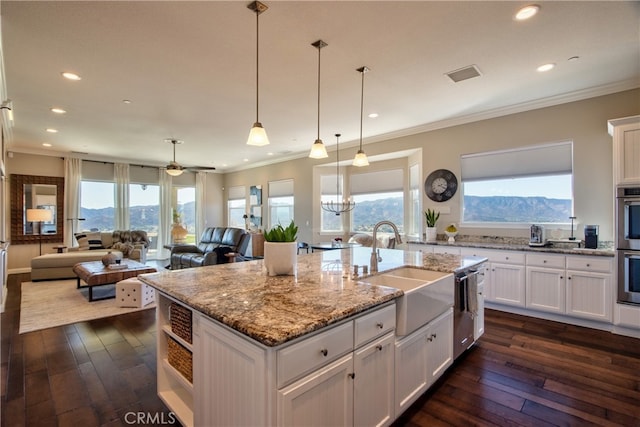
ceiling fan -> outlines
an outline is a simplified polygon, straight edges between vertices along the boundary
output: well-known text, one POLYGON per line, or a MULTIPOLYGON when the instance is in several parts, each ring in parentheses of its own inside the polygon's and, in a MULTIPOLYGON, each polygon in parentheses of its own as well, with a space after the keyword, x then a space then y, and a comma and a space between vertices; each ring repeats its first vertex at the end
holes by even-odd
POLYGON ((176 150, 176 145, 185 143, 184 141, 175 139, 165 139, 164 141, 172 144, 173 148, 173 159, 166 167, 166 171, 168 175, 175 176, 180 176, 185 170, 194 171, 200 171, 215 170, 215 167, 187 167, 183 166, 176 162, 175 152, 176 150))

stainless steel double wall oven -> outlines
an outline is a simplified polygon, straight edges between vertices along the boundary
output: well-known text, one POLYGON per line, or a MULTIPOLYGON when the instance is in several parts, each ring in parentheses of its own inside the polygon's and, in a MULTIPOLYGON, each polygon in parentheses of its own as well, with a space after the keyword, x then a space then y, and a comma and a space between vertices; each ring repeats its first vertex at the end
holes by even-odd
POLYGON ((618 272, 618 302, 640 304, 640 187, 618 187, 616 193, 616 240, 618 272))

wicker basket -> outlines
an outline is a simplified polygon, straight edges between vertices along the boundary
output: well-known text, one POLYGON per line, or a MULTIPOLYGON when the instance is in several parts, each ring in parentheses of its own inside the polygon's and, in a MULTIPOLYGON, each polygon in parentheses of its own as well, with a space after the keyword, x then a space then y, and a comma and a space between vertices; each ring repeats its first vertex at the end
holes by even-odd
POLYGON ((170 320, 172 332, 189 343, 192 343, 192 314, 191 310, 177 303, 171 303, 170 310, 170 320))
POLYGON ((193 358, 192 353, 171 337, 167 337, 167 345, 168 363, 172 366, 186 378, 189 382, 193 383, 193 358))

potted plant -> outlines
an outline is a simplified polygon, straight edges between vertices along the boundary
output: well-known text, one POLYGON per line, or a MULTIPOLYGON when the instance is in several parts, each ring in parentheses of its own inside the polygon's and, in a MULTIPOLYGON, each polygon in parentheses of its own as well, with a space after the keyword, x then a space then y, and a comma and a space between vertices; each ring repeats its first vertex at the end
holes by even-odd
POLYGON ((265 242, 264 245, 264 264, 267 270, 268 276, 285 275, 295 275, 297 271, 297 235, 298 229, 293 220, 286 228, 279 224, 264 233, 265 242))
POLYGON ((425 210, 426 230, 426 242, 435 242, 437 237, 437 231, 436 224, 440 216, 440 212, 430 209, 425 210))

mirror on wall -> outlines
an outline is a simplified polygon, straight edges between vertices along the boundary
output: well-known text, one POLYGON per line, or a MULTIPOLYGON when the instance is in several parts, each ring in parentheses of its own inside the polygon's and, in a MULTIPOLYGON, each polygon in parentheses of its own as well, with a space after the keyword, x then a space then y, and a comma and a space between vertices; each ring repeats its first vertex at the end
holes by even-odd
POLYGON ((18 244, 53 243, 63 241, 63 205, 64 177, 53 177, 11 174, 11 244, 18 244))

